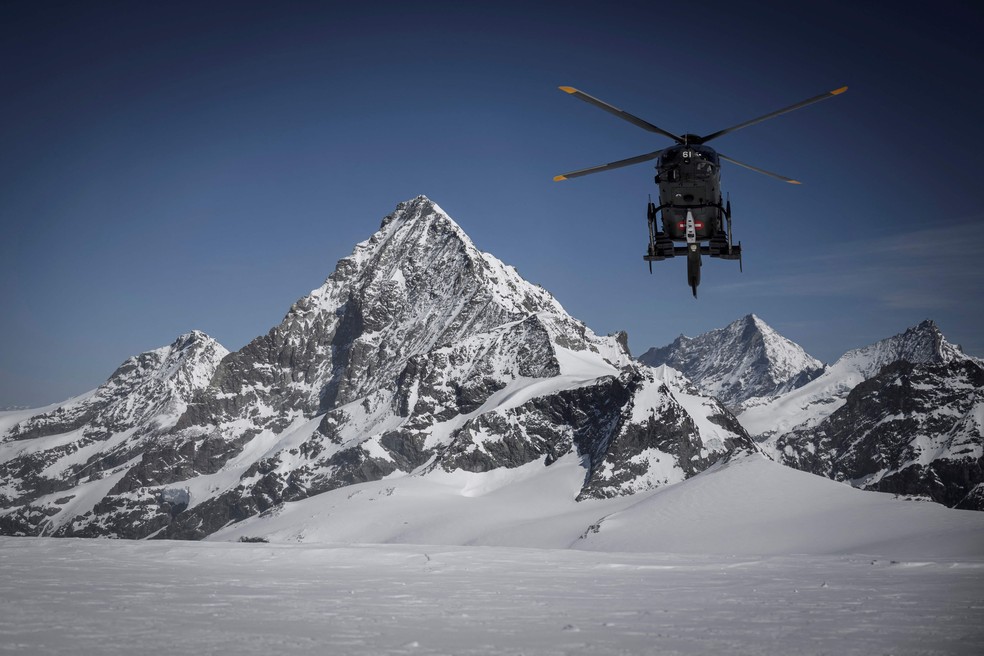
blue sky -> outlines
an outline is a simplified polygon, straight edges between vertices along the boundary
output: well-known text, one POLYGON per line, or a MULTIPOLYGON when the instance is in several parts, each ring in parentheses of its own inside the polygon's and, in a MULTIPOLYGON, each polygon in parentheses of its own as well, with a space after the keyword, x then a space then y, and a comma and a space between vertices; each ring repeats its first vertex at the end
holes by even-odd
POLYGON ((936 2, 914 13, 907 3, 807 2, 648 2, 437 3, 177 2, 7 2, 0 4, 0 176, 0 294, 0 407, 58 401, 99 385, 125 358, 200 328, 234 351, 278 323, 293 301, 310 291, 401 201, 423 193, 442 206, 483 248, 555 294, 568 311, 600 333, 626 329, 634 352, 713 329, 752 311, 823 361, 932 317, 951 341, 984 356, 984 220, 980 199, 984 137, 981 127, 984 10, 978 2, 936 2), (794 187, 727 164, 721 180, 735 211, 735 235, 745 246, 744 274, 732 262, 706 261, 699 299, 690 298, 683 261, 664 262, 650 275, 644 261, 647 195, 654 192, 651 163, 555 184, 553 175, 658 149, 668 142, 557 91, 559 85, 572 85, 674 132, 711 132, 846 84, 847 94, 714 141, 719 152, 804 182, 794 187))

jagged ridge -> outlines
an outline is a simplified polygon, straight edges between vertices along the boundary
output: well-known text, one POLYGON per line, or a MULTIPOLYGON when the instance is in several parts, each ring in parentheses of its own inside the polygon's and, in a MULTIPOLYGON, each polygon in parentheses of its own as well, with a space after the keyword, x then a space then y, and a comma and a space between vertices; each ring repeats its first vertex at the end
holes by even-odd
POLYGON ((73 501, 75 494, 62 494, 83 486, 99 486, 122 475, 124 464, 138 456, 145 443, 173 427, 196 393, 207 386, 217 366, 228 351, 205 333, 196 331, 181 336, 170 345, 129 358, 97 389, 40 413, 9 413, 7 422, 0 422, 0 477, 5 483, 0 494, 0 509, 35 503, 37 508, 24 512, 26 519, 12 520, 9 515, 0 516, 0 527, 6 532, 15 531, 24 522, 41 530, 46 526, 53 526, 46 517, 62 513, 81 512, 88 507, 73 501))
POLYGON ((650 349, 639 357, 640 361, 651 366, 669 365, 682 372, 705 393, 716 397, 729 407, 736 408, 749 399, 757 397, 774 397, 801 386, 820 375, 824 369, 824 364, 808 355, 801 347, 782 336, 754 314, 749 314, 723 328, 710 331, 694 338, 681 336, 665 347, 650 349))
POLYGON ((457 224, 430 200, 422 196, 402 204, 382 222, 381 229, 342 260, 323 285, 293 305, 281 324, 220 362, 208 386, 198 390, 179 419, 165 429, 134 434, 139 443, 106 479, 88 480, 74 492, 89 499, 87 512, 72 514, 49 498, 5 513, 7 532, 40 531, 39 515, 50 515, 59 535, 200 538, 226 524, 275 508, 279 504, 354 483, 399 474, 427 475, 441 471, 481 472, 542 461, 544 467, 566 454, 577 454, 586 472, 582 496, 624 494, 688 477, 737 448, 755 448, 742 429, 718 402, 701 397, 680 379, 665 373, 662 378, 629 359, 623 336, 599 337, 567 314, 555 299, 488 254, 478 251, 457 224))

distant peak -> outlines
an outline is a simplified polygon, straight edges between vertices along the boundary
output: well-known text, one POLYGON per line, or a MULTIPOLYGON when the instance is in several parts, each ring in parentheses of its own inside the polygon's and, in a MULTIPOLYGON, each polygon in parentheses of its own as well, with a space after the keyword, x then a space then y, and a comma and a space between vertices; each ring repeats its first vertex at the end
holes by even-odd
POLYGON ((754 314, 747 314, 724 327, 712 330, 693 338, 682 336, 666 347, 651 349, 639 357, 640 361, 651 366, 666 364, 679 370, 698 385, 707 394, 715 396, 727 405, 736 406, 749 398, 773 395, 795 387, 823 370, 823 364, 810 356, 798 345, 781 335, 754 314))
POLYGON ((750 313, 733 323, 740 325, 744 325, 753 327, 761 331, 764 330, 773 330, 769 325, 754 313, 750 313))
POLYGON ((202 331, 196 329, 180 335, 172 344, 173 347, 182 348, 193 343, 215 341, 209 335, 202 331))
POLYGON ((906 329, 902 334, 896 337, 903 338, 914 335, 923 335, 934 338, 938 341, 946 342, 942 332, 936 323, 931 319, 925 319, 919 323, 906 329))
POLYGON ((870 345, 848 351, 840 360, 854 362, 853 366, 859 369, 867 377, 874 376, 884 365, 900 360, 916 363, 931 363, 946 364, 956 359, 968 358, 957 345, 950 344, 933 320, 927 319, 914 326, 910 327, 903 332, 870 345))
POLYGON ((187 352, 192 352, 203 351, 212 349, 223 354, 229 353, 222 345, 213 338, 204 332, 199 330, 193 330, 180 336, 167 347, 162 347, 170 350, 171 353, 180 354, 187 352))
POLYGON ((444 213, 436 203, 424 195, 419 195, 413 198, 403 201, 397 204, 397 211, 418 208, 435 209, 443 213, 444 213))
POLYGON ((411 199, 398 203, 393 213, 390 214, 383 218, 380 229, 383 229, 395 221, 400 221, 413 218, 418 218, 435 214, 450 220, 450 218, 444 210, 428 197, 423 195, 419 195, 411 199))

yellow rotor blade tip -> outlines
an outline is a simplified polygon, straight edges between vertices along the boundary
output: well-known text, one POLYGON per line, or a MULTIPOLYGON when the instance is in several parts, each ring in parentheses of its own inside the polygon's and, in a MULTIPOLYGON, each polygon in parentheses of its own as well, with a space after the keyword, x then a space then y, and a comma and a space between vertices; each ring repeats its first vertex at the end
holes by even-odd
POLYGON ((571 94, 575 93, 577 91, 575 88, 568 86, 560 86, 559 89, 566 92, 566 93, 571 94))
POLYGON ((848 86, 844 86, 842 87, 832 91, 831 94, 834 95, 838 95, 847 91, 848 90, 848 86))
POLYGON ((562 175, 558 175, 553 178, 553 181, 557 182, 560 181, 567 180, 566 176, 562 175))

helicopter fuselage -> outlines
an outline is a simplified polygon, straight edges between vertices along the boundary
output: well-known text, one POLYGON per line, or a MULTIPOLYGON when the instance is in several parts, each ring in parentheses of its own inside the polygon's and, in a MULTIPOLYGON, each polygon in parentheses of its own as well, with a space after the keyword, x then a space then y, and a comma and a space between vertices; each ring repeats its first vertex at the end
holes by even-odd
POLYGON ((716 150, 704 145, 677 145, 665 149, 659 157, 656 180, 659 190, 659 210, 661 214, 664 234, 673 241, 686 241, 687 213, 692 213, 697 241, 706 241, 723 229, 722 220, 723 209, 720 188, 720 163, 716 150))

